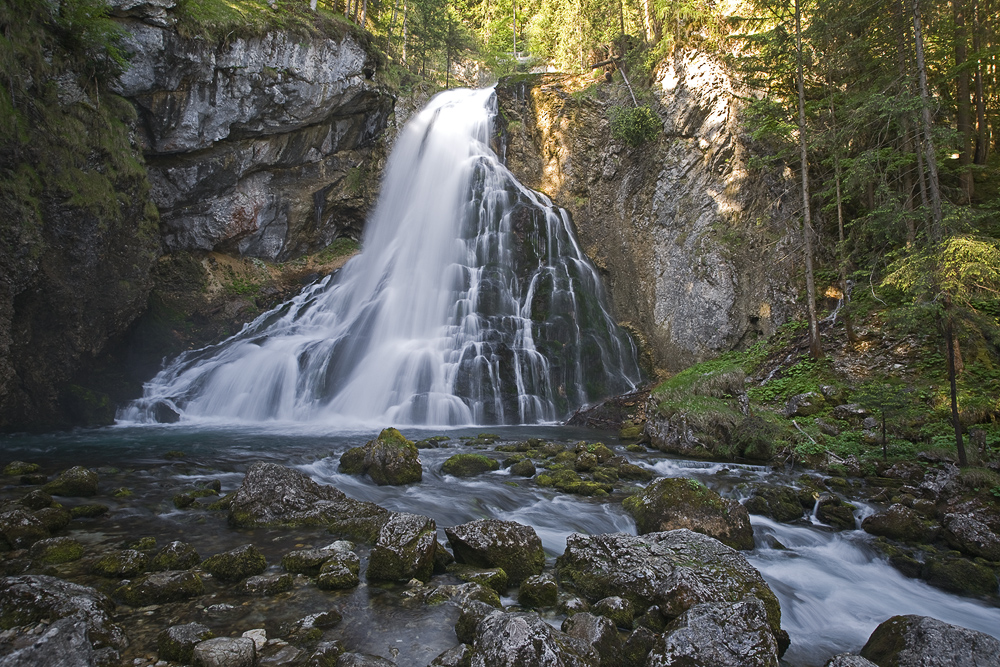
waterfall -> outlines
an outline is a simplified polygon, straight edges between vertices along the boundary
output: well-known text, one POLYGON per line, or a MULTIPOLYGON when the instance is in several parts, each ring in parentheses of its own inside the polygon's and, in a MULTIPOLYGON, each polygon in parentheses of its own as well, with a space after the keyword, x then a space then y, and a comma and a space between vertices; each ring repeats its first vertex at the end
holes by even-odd
POLYGON ((540 423, 560 420, 582 405, 635 388, 640 376, 633 343, 608 315, 601 279, 578 245, 567 213, 516 180, 489 146, 497 101, 492 90, 450 90, 439 94, 401 131, 387 165, 381 195, 364 231, 362 251, 340 270, 250 323, 238 334, 218 344, 180 355, 144 386, 144 396, 119 412, 120 421, 154 422, 169 416, 186 421, 305 421, 350 424, 439 425, 540 423))

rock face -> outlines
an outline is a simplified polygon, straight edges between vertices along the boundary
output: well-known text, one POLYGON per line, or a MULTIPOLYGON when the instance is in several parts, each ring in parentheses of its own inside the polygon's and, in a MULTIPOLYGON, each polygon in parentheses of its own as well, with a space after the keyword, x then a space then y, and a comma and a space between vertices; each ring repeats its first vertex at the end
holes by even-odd
POLYGON ((28 640, 0 644, 0 663, 14 667, 69 667, 116 664, 121 651, 127 647, 128 642, 122 630, 110 620, 115 606, 106 596, 91 588, 43 575, 0 578, 0 628, 34 627, 41 621, 47 621, 44 631, 28 640))
POLYGON ((268 526, 329 526, 333 531, 356 534, 372 541, 389 517, 388 511, 374 504, 351 499, 334 487, 321 485, 296 470, 272 463, 259 462, 251 466, 230 505, 229 521, 234 526, 246 528, 268 526))
POLYGON ((514 122, 503 133, 509 167, 524 184, 548 194, 559 205, 570 210, 583 248, 604 274, 619 321, 629 322, 645 341, 654 365, 677 369, 732 348, 756 334, 768 335, 785 320, 792 303, 787 277, 791 273, 789 207, 792 184, 779 173, 748 170, 749 149, 740 129, 740 108, 733 85, 723 67, 703 54, 680 52, 655 73, 653 108, 663 121, 664 131, 657 139, 635 149, 612 139, 606 112, 615 103, 632 104, 626 93, 600 83, 593 92, 572 96, 594 82, 592 78, 551 75, 503 80, 496 89, 503 118, 514 122))
POLYGON ((624 500, 623 505, 635 517, 639 534, 684 528, 708 535, 735 549, 752 549, 755 544, 747 510, 738 502, 723 498, 697 480, 685 478, 664 478, 652 484, 641 493, 624 500))
POLYGON ((476 626, 471 667, 598 667, 600 662, 596 651, 584 641, 555 630, 534 613, 507 613, 496 611, 484 617, 476 626))
POLYGON ((382 528, 369 559, 367 578, 373 581, 405 581, 415 578, 425 581, 429 580, 434 568, 434 557, 437 544, 435 522, 427 517, 404 513, 394 513, 389 520, 382 528))
POLYGON ((501 567, 507 574, 511 584, 518 584, 529 576, 541 573, 544 566, 545 556, 540 539, 531 527, 513 522, 494 519, 483 519, 444 529, 457 562, 482 567, 501 567))
POLYGON ((221 44, 183 38, 170 28, 126 20, 130 50, 135 52, 130 69, 119 79, 118 90, 138 105, 154 200, 160 211, 165 250, 223 250, 266 259, 284 259, 326 246, 339 235, 359 232, 372 196, 366 175, 375 142, 385 128, 394 101, 370 80, 377 66, 376 56, 349 32, 339 35, 305 35, 274 31, 257 37, 226 40, 221 44))
POLYGON ((892 617, 878 626, 861 651, 861 656, 880 666, 915 667, 930 665, 937 667, 984 667, 997 664, 1000 653, 1000 640, 984 633, 948 624, 929 617, 910 615, 892 617))
POLYGON ((783 641, 784 633, 780 628, 780 609, 777 599, 761 576, 740 553, 707 536, 684 529, 636 536, 619 533, 595 535, 570 534, 566 550, 557 560, 558 575, 564 584, 572 584, 578 593, 593 602, 615 595, 630 600, 638 615, 654 606, 665 621, 673 620, 692 607, 704 603, 734 603, 749 599, 761 600, 765 608, 768 625, 777 642, 783 641))
POLYGON ((751 598, 732 604, 711 603, 695 605, 669 625, 653 646, 646 663, 647 667, 778 667, 778 645, 768 624, 764 604, 758 599, 751 598))

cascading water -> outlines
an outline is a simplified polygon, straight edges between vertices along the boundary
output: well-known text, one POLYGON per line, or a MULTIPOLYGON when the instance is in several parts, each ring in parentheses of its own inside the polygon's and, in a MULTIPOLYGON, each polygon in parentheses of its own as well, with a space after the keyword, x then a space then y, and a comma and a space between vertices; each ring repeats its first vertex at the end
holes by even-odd
POLYGON ((146 385, 143 397, 121 412, 120 421, 157 421, 165 414, 191 420, 262 421, 266 420, 448 425, 552 422, 596 399, 634 389, 639 379, 633 344, 608 315, 601 282, 576 241, 568 215, 544 196, 520 185, 489 147, 496 96, 489 90, 449 90, 437 96, 404 128, 389 160, 381 196, 366 229, 362 252, 341 270, 249 324, 239 334, 219 344, 179 356, 146 385))

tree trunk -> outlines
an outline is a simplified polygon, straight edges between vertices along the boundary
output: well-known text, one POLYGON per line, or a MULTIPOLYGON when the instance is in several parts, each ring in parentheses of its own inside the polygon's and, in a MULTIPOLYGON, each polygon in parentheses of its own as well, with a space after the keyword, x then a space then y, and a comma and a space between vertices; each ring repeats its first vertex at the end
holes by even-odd
POLYGON ((813 266, 812 229, 810 203, 810 194, 808 178, 808 157, 806 143, 806 125, 804 101, 804 82, 799 0, 794 1, 796 38, 799 135, 803 207, 803 244, 809 324, 810 355, 815 359, 820 359, 823 355, 819 334, 815 295, 815 282, 813 266))
POLYGON ((392 36, 397 16, 398 8, 398 0, 394 0, 393 5, 393 9, 387 31, 386 50, 387 54, 391 51, 392 41, 392 36))
POLYGON ((407 66, 407 39, 408 41, 407 22, 408 15, 407 8, 407 0, 403 0, 403 10, 402 33, 402 61, 404 66, 407 66))
POLYGON ((931 240, 936 243, 940 242, 943 237, 943 215, 937 166, 932 134, 932 122, 930 108, 930 96, 928 90, 920 17, 919 0, 912 0, 914 40, 922 105, 923 131, 928 173, 928 182, 931 198, 932 213, 931 240))
POLYGON ((516 27, 517 22, 516 5, 516 0, 512 1, 513 13, 513 54, 516 61, 517 56, 516 27))
POLYGON ((966 26, 965 10, 962 0, 952 0, 955 29, 954 40, 956 66, 959 70, 956 86, 957 100, 956 124, 961 140, 961 150, 959 154, 960 168, 960 184, 967 204, 971 201, 974 190, 973 175, 970 167, 972 163, 973 153, 972 111, 970 95, 970 79, 968 69, 963 67, 968 59, 968 40, 966 26))
POLYGON ((945 334, 947 345, 947 352, 948 372, 950 388, 951 412, 960 467, 966 467, 968 463, 963 441, 961 423, 958 409, 955 352, 955 341, 950 299, 946 298, 945 305, 944 322, 945 334))
POLYGON ((976 121, 977 130, 974 163, 978 165, 985 165, 988 157, 989 147, 989 128, 986 117, 986 101, 984 89, 982 58, 980 54, 981 44, 981 31, 979 5, 979 0, 973 0, 973 47, 976 57, 976 64, 974 76, 976 121))
POLYGON ((367 13, 367 8, 368 0, 362 0, 362 7, 360 25, 364 28, 366 25, 367 13))

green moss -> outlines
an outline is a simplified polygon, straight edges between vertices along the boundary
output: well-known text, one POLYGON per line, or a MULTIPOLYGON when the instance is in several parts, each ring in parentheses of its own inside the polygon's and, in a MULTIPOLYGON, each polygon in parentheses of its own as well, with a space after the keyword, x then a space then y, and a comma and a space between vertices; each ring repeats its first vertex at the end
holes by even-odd
POLYGON ((232 550, 212 556, 202 562, 202 567, 220 581, 225 582, 233 582, 264 572, 267 566, 266 558, 252 545, 245 545, 232 550))
POLYGON ((77 541, 69 538, 55 538, 34 544, 31 550, 32 557, 39 562, 47 564, 61 564, 78 560, 84 555, 84 545, 77 541))
POLYGON ((459 477, 469 477, 481 474, 485 472, 498 470, 500 466, 496 460, 481 454, 467 453, 463 453, 454 455, 445 461, 442 466, 443 473, 459 477))
POLYGON ((122 499, 127 498, 134 496, 134 492, 130 489, 126 487, 119 487, 112 492, 112 496, 116 498, 122 499))
POLYGON ((508 588, 508 576, 504 568, 479 569, 462 566, 455 566, 452 570, 456 576, 466 582, 475 583, 485 586, 495 591, 502 596, 508 588))
POLYGON ((34 473, 41 469, 37 463, 31 463, 20 461, 13 461, 5 466, 3 470, 3 474, 9 476, 17 476, 34 473))

